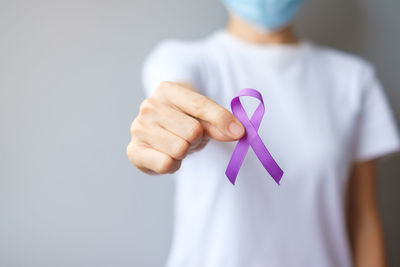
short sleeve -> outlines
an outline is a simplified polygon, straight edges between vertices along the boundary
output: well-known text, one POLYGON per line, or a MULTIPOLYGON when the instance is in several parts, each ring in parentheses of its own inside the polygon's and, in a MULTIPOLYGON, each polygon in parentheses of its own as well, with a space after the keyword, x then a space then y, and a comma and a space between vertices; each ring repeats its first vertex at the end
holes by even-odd
POLYGON ((179 82, 185 82, 197 88, 199 87, 198 62, 198 50, 195 44, 176 40, 166 40, 159 43, 150 53, 145 60, 142 71, 142 82, 146 96, 150 96, 160 83, 164 81, 179 82))
POLYGON ((355 161, 365 161, 375 159, 400 150, 400 145, 399 136, 395 120, 385 93, 380 82, 377 77, 374 69, 371 65, 362 74, 360 83, 362 88, 361 95, 361 107, 358 119, 355 140, 355 161))

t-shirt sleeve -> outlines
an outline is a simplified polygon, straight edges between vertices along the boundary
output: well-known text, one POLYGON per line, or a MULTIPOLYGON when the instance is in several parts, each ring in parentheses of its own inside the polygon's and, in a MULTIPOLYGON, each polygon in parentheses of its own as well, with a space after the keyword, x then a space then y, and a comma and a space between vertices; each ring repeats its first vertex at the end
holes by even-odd
POLYGON ((145 60, 142 71, 142 83, 146 96, 149 97, 161 82, 165 81, 178 82, 184 82, 193 86, 197 89, 199 89, 198 58, 197 48, 192 44, 174 40, 166 40, 159 43, 150 53, 145 60))
POLYGON ((361 77, 361 106, 355 139, 355 161, 360 162, 375 159, 400 150, 400 144, 397 126, 386 95, 380 82, 376 75, 374 68, 372 66, 368 66, 361 77))

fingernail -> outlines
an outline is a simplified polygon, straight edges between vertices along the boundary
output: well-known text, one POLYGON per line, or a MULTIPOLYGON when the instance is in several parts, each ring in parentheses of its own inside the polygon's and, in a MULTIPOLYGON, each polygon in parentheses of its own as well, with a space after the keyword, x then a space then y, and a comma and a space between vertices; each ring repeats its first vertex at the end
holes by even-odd
POLYGON ((230 131, 232 137, 237 138, 241 137, 243 135, 244 131, 243 127, 235 122, 231 122, 233 123, 230 123, 229 127, 229 131, 230 131))

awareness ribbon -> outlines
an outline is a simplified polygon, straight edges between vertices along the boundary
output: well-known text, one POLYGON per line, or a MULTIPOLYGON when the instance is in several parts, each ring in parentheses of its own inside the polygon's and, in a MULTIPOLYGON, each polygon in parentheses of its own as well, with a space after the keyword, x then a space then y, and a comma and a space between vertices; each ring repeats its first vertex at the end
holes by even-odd
POLYGON ((228 178, 234 186, 237 175, 249 148, 251 146, 256 155, 264 167, 276 182, 279 185, 283 172, 271 155, 261 139, 257 132, 261 123, 261 121, 265 111, 264 103, 261 94, 257 90, 249 88, 241 89, 231 102, 231 109, 233 113, 245 128, 245 134, 238 142, 231 157, 225 173, 228 178), (258 99, 260 102, 253 114, 250 121, 239 99, 242 96, 249 96, 258 99))

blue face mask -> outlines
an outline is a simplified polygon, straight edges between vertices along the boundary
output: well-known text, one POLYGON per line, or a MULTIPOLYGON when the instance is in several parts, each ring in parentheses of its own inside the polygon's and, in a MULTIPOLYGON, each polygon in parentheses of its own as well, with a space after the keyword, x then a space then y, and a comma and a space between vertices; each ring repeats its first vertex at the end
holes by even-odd
POLYGON ((293 18, 300 6, 303 0, 222 0, 223 3, 231 12, 244 20, 257 26, 264 30, 274 30, 282 27, 288 24, 293 18))

